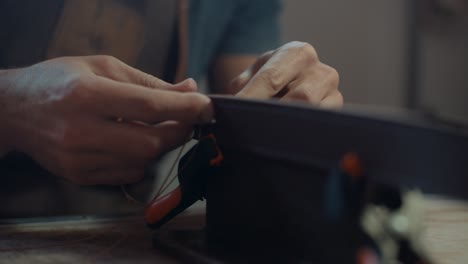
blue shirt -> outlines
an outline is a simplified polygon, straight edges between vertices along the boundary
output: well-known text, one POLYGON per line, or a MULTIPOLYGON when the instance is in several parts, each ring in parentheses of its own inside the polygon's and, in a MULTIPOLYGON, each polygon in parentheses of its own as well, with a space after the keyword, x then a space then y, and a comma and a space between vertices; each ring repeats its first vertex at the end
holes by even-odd
POLYGON ((234 55, 243 54, 241 55, 259 54, 275 48, 279 45, 279 16, 281 8, 280 0, 190 0, 190 23, 189 60, 188 75, 197 79, 207 71, 214 57, 221 54, 234 55))

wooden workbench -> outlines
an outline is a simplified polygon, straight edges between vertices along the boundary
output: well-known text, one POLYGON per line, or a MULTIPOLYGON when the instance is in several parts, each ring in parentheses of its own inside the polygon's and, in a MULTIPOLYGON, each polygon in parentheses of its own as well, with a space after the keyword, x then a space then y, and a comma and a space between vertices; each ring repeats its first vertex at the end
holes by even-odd
MULTIPOLYGON (((154 247, 152 243, 152 232, 145 224, 141 215, 135 216, 103 217, 73 217, 51 218, 32 220, 14 220, 12 224, 5 224, 0 227, 0 263, 106 263, 179 263, 154 247)), ((182 215, 170 223, 166 228, 177 228, 192 229, 201 228, 204 224, 203 214, 198 212, 182 215)))
MULTIPOLYGON (((177 260, 168 256, 152 244, 152 233, 145 225, 141 216, 126 216, 107 218, 85 217, 63 219, 43 219, 39 221, 18 221, 0 226, 0 263, 128 263, 178 263, 177 260)), ((464 203, 437 199, 432 199, 426 202, 426 224, 427 230, 424 239, 428 248, 436 262, 442 264, 451 264, 468 263, 468 205, 464 203)), ((203 208, 199 208, 188 213, 180 216, 170 223, 166 228, 171 229, 197 229, 204 225, 203 208)))

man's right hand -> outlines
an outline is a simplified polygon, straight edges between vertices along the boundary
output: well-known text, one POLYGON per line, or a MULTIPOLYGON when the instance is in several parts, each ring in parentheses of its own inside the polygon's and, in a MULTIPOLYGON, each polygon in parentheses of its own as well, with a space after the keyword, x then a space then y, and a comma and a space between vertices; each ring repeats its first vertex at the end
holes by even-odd
POLYGON ((197 84, 191 79, 175 85, 170 84, 132 68, 114 58, 106 56, 91 56, 89 57, 67 57, 50 60, 25 68, 12 70, 0 71, 0 111, 1 143, 9 150, 14 150, 26 153, 51 172, 81 184, 123 184, 137 181, 143 177, 145 165, 166 152, 184 143, 188 138, 194 124, 211 121, 212 115, 212 106, 209 98, 196 92, 197 84))

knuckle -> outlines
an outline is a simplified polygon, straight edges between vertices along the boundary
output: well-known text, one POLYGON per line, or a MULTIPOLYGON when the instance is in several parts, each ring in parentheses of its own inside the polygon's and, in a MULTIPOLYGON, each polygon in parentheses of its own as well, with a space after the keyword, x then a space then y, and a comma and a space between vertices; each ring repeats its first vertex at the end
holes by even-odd
POLYGON ((141 84, 142 86, 149 87, 157 88, 161 85, 160 84, 157 79, 150 75, 142 72, 138 72, 138 77, 137 83, 141 84))
POLYGON ((76 75, 69 78, 71 79, 68 80, 66 85, 68 89, 66 90, 70 91, 74 91, 73 92, 81 89, 84 87, 86 87, 86 78, 85 78, 81 75, 76 75))
POLYGON ((330 66, 326 65, 325 64, 325 68, 328 73, 328 74, 331 78, 338 79, 339 79, 339 75, 338 71, 334 68, 330 66))
POLYGON ((303 100, 311 102, 313 102, 317 101, 315 97, 311 92, 310 89, 304 88, 303 89, 299 89, 295 92, 297 100, 298 99, 303 100))
POLYGON ((298 41, 292 41, 288 43, 283 46, 285 48, 291 48, 296 49, 300 48, 299 49, 303 47, 303 46, 307 44, 306 42, 298 41))
POLYGON ((116 58, 112 56, 106 55, 99 55, 97 56, 96 57, 96 61, 98 65, 105 68, 112 67, 117 63, 121 62, 116 58))
POLYGON ((344 98, 343 94, 339 91, 337 91, 336 96, 337 103, 340 107, 341 106, 344 104, 344 98))
POLYGON ((118 70, 118 65, 123 62, 112 56, 106 55, 98 55, 94 57, 94 61, 95 67, 96 67, 102 72, 108 75, 111 75, 118 70))
POLYGON ((311 44, 303 42, 296 42, 295 44, 295 48, 297 56, 298 59, 306 63, 315 63, 319 61, 318 54, 316 50, 311 44))
POLYGON ((333 87, 333 88, 337 89, 339 85, 340 81, 340 76, 337 70, 336 69, 329 66, 326 66, 327 75, 329 80, 329 81, 333 87))
POLYGON ((69 104, 66 105, 73 106, 82 106, 82 104, 91 101, 91 100, 95 94, 92 89, 92 85, 89 85, 90 81, 91 81, 89 76, 77 75, 72 77, 67 81, 66 88, 67 94, 65 94, 64 98, 69 104))
POLYGON ((279 92, 283 87, 282 77, 280 72, 276 69, 275 68, 271 68, 261 72, 258 77, 261 81, 261 82, 266 84, 266 87, 270 89, 274 93, 279 92))
POLYGON ((154 88, 160 88, 164 82, 157 78, 147 73, 140 71, 141 70, 131 68, 131 74, 135 80, 134 81, 136 84, 147 87, 154 88))

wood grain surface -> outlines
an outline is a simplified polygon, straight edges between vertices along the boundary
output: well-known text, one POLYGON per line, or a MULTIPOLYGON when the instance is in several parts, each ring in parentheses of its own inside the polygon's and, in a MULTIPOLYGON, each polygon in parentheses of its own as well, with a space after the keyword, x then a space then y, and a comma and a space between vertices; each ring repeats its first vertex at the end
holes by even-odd
MULTIPOLYGON (((52 219, 48 221, 33 223, 19 223, 0 226, 0 263, 98 263, 179 263, 173 259, 169 257, 153 246, 152 241, 152 232, 145 224, 142 216, 127 216, 115 218, 105 218, 85 217, 74 219, 52 219)), ((204 225, 204 218, 202 214, 185 214, 170 223, 166 228, 179 228, 188 229, 199 228, 204 225)))
POLYGON ((426 199, 426 213, 425 222, 426 230, 424 240, 428 249, 436 264, 461 264, 468 263, 468 203, 464 202, 442 199, 426 199))
MULTIPOLYGON (((11 224, 0 225, 0 263, 135 263, 179 263, 174 259, 169 257, 152 244, 152 233, 145 225, 141 216, 126 216, 128 217, 106 218, 84 217, 72 219, 46 219, 36 222, 27 222, 17 221, 11 224)), ((462 202, 432 198, 427 200, 426 207, 425 225, 426 229, 424 240, 428 249, 436 263, 443 264, 457 264, 468 263, 468 204, 462 202)), ((171 229, 198 229, 204 225, 203 206, 199 206, 189 212, 174 219, 166 228, 171 229)))

